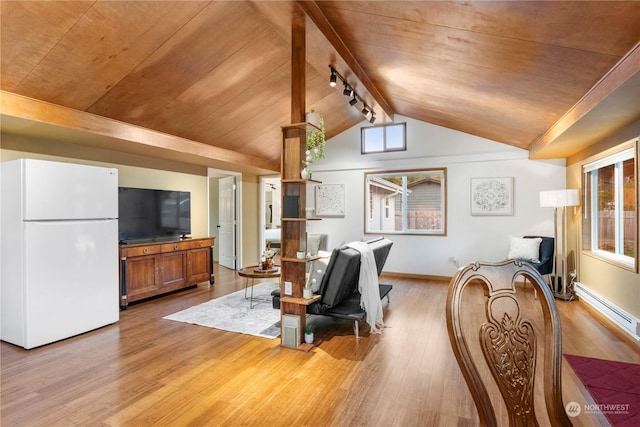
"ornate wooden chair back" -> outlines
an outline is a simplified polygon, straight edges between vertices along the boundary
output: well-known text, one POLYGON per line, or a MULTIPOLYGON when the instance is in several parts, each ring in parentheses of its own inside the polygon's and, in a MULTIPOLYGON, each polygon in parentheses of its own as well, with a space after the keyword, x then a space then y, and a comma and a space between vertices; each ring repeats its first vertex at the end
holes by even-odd
MULTIPOLYGON (((560 318, 551 291, 543 278, 531 265, 515 260, 496 263, 476 262, 460 269, 452 279, 449 286, 446 310, 448 334, 455 356, 471 393, 479 415, 481 426, 497 426, 496 413, 485 383, 491 376, 496 383, 490 386, 498 389, 504 403, 510 426, 538 426, 534 402, 534 392, 535 376, 542 376, 545 407, 552 426, 568 426, 573 425, 565 412, 561 388, 562 343, 560 318), (471 297, 478 313, 476 321, 466 321, 472 317, 467 315, 463 306, 463 294, 473 286, 477 290, 464 297, 464 303, 471 297), (518 279, 527 279, 542 298, 534 300, 531 294, 521 289, 518 293, 515 284, 518 279), (536 306, 542 321, 531 321, 527 316, 526 304, 536 306), (542 369, 535 369, 539 351, 543 350, 544 358, 542 369), (481 308, 477 297, 484 301, 484 314, 478 312, 481 308), (478 292, 477 285, 482 286, 482 292, 478 292), (543 345, 544 349, 538 349, 537 345, 543 345), (479 355, 478 346, 484 358, 479 355)), ((491 395, 498 400, 498 393, 494 391, 491 395)))

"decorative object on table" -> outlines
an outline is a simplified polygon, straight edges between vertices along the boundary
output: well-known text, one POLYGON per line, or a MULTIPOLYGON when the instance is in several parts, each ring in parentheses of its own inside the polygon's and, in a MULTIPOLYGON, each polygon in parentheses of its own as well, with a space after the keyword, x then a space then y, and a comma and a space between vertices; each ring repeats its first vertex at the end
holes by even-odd
POLYGON ((309 278, 306 282, 304 287, 303 288, 303 298, 306 299, 311 299, 313 296, 313 288, 317 280, 310 275, 309 274, 309 278))
POLYGON ((306 299, 311 299, 313 296, 312 288, 310 287, 305 286, 303 289, 303 298, 306 299))
POLYGON ((568 301, 574 300, 578 297, 569 285, 569 280, 575 280, 576 270, 569 271, 568 267, 567 233, 565 219, 565 206, 579 206, 579 195, 577 189, 565 189, 563 190, 544 191, 540 192, 540 207, 554 207, 554 255, 555 253, 553 271, 551 275, 554 294, 556 298, 568 301), (569 274, 573 275, 573 279, 569 279, 569 274))
POLYGON ((264 270, 269 270, 274 268, 273 257, 276 255, 275 251, 271 249, 266 249, 263 253, 261 260, 261 268, 264 270))
MULTIPOLYGON (((277 338, 280 334, 280 311, 273 309, 271 303, 263 302, 256 304, 251 308, 244 296, 245 291, 243 289, 164 317, 164 319, 214 328, 227 331, 257 336, 272 339, 277 338)), ((279 288, 279 280, 270 280, 254 285, 253 293, 255 301, 270 301, 271 292, 279 288)))
POLYGON ((304 329, 304 337, 305 343, 310 344, 314 343, 314 334, 313 327, 311 324, 307 324, 304 329))
POLYGON ((497 177, 495 178, 471 178, 471 214, 475 216, 482 216, 513 215, 513 177, 497 177))
POLYGON ((305 257, 305 251, 301 249, 296 252, 296 258, 299 259, 304 259, 305 257))
POLYGON ((343 184, 323 184, 315 186, 315 195, 316 217, 341 218, 345 217, 345 192, 343 184))
POLYGON ((312 173, 309 169, 307 164, 304 164, 307 162, 303 162, 304 167, 303 168, 301 171, 301 178, 307 180, 307 179, 311 179, 312 175, 312 173))

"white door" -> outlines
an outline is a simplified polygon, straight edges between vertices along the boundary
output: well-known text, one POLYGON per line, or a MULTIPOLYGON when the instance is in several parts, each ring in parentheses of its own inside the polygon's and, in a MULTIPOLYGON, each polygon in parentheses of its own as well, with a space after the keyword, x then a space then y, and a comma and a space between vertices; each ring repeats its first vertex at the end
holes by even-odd
POLYGON ((235 254, 236 246, 236 221, 235 208, 236 204, 235 197, 235 176, 230 176, 219 180, 219 223, 218 228, 219 232, 217 246, 218 244, 219 265, 232 269, 236 269, 236 258, 235 254))

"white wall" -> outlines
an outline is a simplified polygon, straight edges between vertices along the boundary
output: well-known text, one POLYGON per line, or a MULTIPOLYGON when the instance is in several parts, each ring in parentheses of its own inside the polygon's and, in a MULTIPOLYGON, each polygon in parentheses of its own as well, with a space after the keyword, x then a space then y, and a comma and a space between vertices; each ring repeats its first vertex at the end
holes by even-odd
MULTIPOLYGON (((540 191, 565 188, 565 160, 530 161, 526 151, 470 135, 396 115, 396 123, 407 122, 407 152, 367 155, 360 155, 360 126, 355 127, 327 141, 326 158, 312 165, 313 177, 325 184, 344 184, 346 193, 346 218, 326 218, 321 221, 309 221, 307 232, 325 233, 329 235, 328 247, 332 248, 344 242, 358 240, 364 235, 364 172, 379 170, 400 170, 430 167, 447 167, 447 236, 419 236, 387 235, 395 243, 384 269, 388 272, 441 276, 452 276, 458 267, 450 261, 454 257, 463 265, 477 260, 498 261, 507 257, 509 235, 520 236, 530 234, 553 236, 553 209, 538 207, 540 191), (477 177, 514 177, 515 193, 515 212, 513 216, 470 216, 470 179, 477 177)), ((308 186, 308 207, 313 207, 313 186, 308 186)))

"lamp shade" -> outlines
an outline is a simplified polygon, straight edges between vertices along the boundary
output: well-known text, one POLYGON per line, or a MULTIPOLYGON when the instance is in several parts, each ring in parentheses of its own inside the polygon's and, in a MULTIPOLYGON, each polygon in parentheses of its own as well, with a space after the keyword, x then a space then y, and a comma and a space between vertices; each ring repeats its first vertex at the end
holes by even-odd
POLYGON ((577 206, 579 205, 579 195, 577 189, 565 189, 561 190, 545 191, 540 192, 540 207, 554 207, 577 206))

